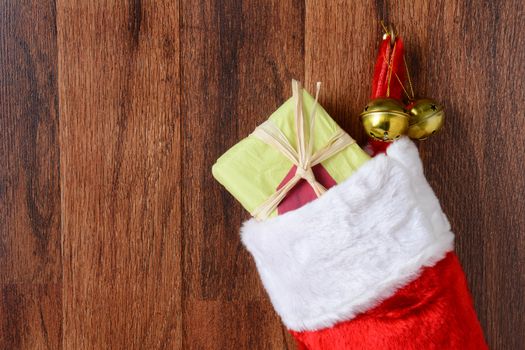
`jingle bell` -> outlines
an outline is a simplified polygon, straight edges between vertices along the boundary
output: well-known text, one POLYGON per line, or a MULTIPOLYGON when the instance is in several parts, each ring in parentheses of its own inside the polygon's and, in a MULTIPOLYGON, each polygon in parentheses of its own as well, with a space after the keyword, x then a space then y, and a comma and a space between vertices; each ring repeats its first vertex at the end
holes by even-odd
POLYGON ((407 132, 409 124, 409 116, 401 103, 394 99, 388 98, 378 98, 371 100, 360 115, 365 130, 367 134, 376 139, 388 142, 394 141, 407 132))
POLYGON ((442 106, 435 101, 430 99, 420 99, 408 106, 409 114, 409 124, 408 133, 409 137, 414 139, 423 140, 432 135, 442 128, 444 121, 444 111, 442 106))

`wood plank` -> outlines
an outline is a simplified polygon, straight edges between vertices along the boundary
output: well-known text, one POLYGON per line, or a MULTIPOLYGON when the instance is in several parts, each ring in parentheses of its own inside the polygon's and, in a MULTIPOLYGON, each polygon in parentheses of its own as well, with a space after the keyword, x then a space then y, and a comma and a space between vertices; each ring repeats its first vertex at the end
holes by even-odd
POLYGON ((30 2, 20 3, 12 1, 2 5, 1 32, 0 92, 1 96, 0 113, 1 122, 0 153, 2 166, 0 170, 2 185, 1 190, 0 225, 2 234, 0 238, 0 282, 60 282, 60 201, 57 90, 56 34, 54 24, 54 7, 52 2, 36 4, 30 2))
POLYGON ((220 349, 222 344, 229 344, 236 348, 233 344, 250 344, 249 349, 277 349, 286 347, 286 341, 280 321, 273 310, 259 281, 254 264, 239 241, 239 226, 248 216, 234 199, 211 177, 211 166, 222 153, 248 134, 290 96, 291 78, 303 79, 303 38, 304 12, 303 3, 292 1, 274 1, 266 2, 229 0, 194 3, 182 3, 182 65, 183 165, 182 186, 183 190, 184 272, 184 349, 220 349), (257 323, 250 321, 249 305, 257 305, 257 323), (206 335, 205 339, 196 339, 200 334, 206 335))
POLYGON ((305 44, 306 56, 305 67, 306 81, 328 80, 321 101, 340 123, 358 140, 364 139, 357 116, 368 97, 377 45, 381 36, 378 18, 392 21, 406 40, 407 58, 418 95, 432 97, 445 104, 447 115, 445 131, 419 144, 427 175, 439 198, 456 234, 456 250, 463 264, 487 341, 491 349, 517 349, 523 345, 518 334, 525 334, 525 318, 520 310, 525 309, 525 264, 525 240, 521 228, 525 223, 520 195, 525 187, 521 169, 525 153, 525 135, 516 131, 524 128, 523 111, 525 107, 523 81, 514 77, 523 75, 524 52, 514 49, 523 45, 523 38, 517 33, 524 16, 518 1, 492 3, 444 1, 428 3, 378 1, 373 7, 363 3, 336 3, 328 1, 307 2, 305 44))
POLYGON ((0 221, 0 349, 32 348, 37 349, 61 349, 61 283, 59 154, 58 127, 57 52, 55 22, 55 7, 53 1, 1 1, 0 7, 0 221))
POLYGON ((60 118, 63 235, 64 291, 64 347, 70 349, 122 348, 127 349, 181 348, 180 339, 181 274, 180 267, 180 144, 178 3, 170 1, 144 2, 97 2, 60 0, 57 4, 58 18, 60 118))

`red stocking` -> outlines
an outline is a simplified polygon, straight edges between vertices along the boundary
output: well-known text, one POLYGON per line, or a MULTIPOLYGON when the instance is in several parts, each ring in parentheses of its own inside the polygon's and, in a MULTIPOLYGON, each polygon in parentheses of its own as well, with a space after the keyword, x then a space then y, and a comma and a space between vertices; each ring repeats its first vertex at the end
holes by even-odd
POLYGON ((436 197, 425 178, 417 149, 411 141, 405 138, 391 144, 385 154, 378 155, 364 165, 346 181, 335 186, 318 199, 300 208, 262 222, 251 220, 245 223, 242 229, 242 241, 253 256, 261 278, 275 308, 290 331, 303 349, 314 350, 361 349, 487 349, 472 303, 463 272, 453 250, 454 235, 436 197))

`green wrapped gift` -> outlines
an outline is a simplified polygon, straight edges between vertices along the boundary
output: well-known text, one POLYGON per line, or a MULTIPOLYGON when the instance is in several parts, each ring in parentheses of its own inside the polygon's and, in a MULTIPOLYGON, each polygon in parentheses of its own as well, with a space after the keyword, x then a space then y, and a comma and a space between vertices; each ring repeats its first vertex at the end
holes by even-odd
POLYGON ((274 112, 265 123, 257 128, 255 132, 235 145, 218 159, 212 169, 213 176, 253 215, 262 218, 273 216, 298 207, 313 198, 307 193, 307 189, 318 196, 326 189, 345 180, 370 158, 334 121, 322 107, 317 104, 317 93, 315 99, 307 92, 301 88, 299 82, 293 81, 294 96, 287 101, 274 112), (267 211, 266 215, 259 215, 263 205, 267 211), (279 188, 287 193, 277 193, 279 188), (293 147, 292 153, 285 151, 293 147), (295 173, 300 179, 293 179, 295 173), (322 160, 315 166, 316 160, 322 160), (287 207, 281 211, 281 206, 287 207))

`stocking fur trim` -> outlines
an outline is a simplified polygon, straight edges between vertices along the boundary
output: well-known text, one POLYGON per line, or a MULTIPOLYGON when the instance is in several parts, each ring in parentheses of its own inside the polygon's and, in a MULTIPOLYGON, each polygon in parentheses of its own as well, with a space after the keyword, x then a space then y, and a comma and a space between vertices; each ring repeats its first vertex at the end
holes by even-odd
POLYGON ((401 139, 389 147, 386 155, 379 155, 368 162, 346 181, 332 188, 318 199, 298 209, 262 222, 250 220, 244 224, 241 233, 243 243, 253 256, 262 280, 275 308, 288 328, 297 331, 321 329, 353 318, 358 314, 378 305, 381 301, 393 295, 395 291, 416 278, 423 267, 434 265, 453 249, 453 237, 449 223, 440 206, 438 200, 424 177, 422 165, 415 145, 407 139, 401 139))

